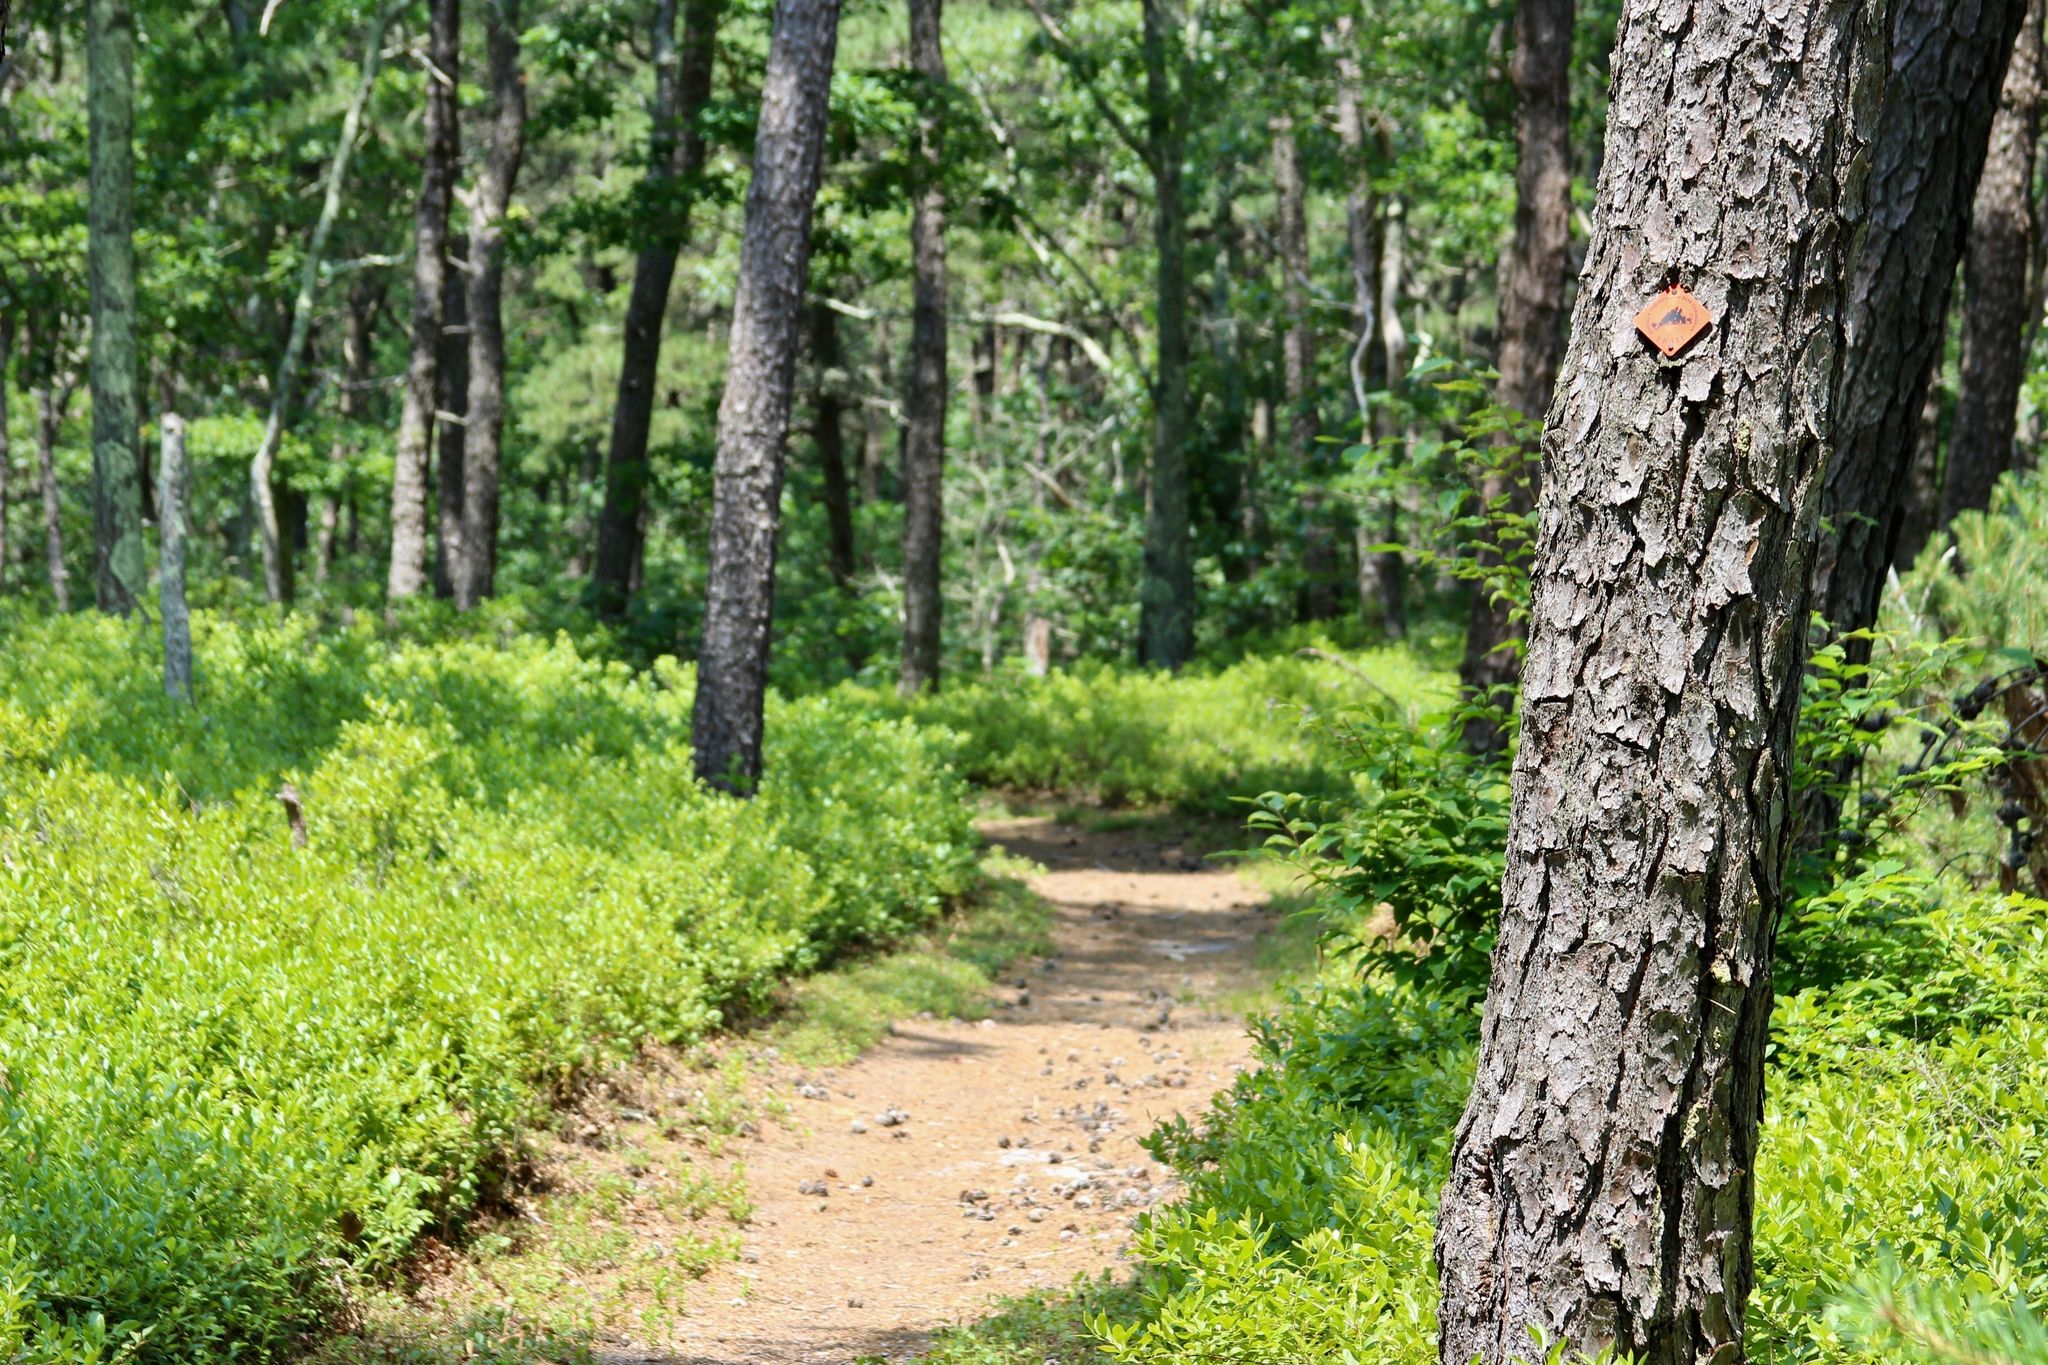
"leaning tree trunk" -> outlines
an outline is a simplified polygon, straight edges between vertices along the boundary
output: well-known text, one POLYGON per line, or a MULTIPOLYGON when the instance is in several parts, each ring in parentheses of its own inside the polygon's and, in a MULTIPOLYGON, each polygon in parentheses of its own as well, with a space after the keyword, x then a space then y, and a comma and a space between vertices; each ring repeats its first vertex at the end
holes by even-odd
POLYGON ((390 522, 391 543, 386 597, 392 607, 420 593, 428 583, 428 461, 434 438, 450 210, 458 158, 457 82, 460 50, 460 0, 431 0, 422 179, 415 210, 415 251, 410 328, 410 354, 395 452, 390 522))
MULTIPOLYGON (((2026 7, 2025 0, 1897 0, 1891 66, 1872 146, 1866 236, 1847 295, 1849 345, 1837 398, 1836 442, 1822 495, 1822 535, 1814 570, 1815 604, 1855 663, 1868 660, 1870 643, 1853 635, 1875 625, 1886 576, 1904 544, 1912 477, 1931 376, 1942 355, 1945 318, 1998 101, 1996 93, 2026 7)), ((1832 827, 1832 810, 1823 802, 1807 812, 1814 829, 1832 827)))
POLYGON ((592 577, 593 604, 602 615, 622 615, 630 599, 635 565, 639 561, 648 475, 647 454, 665 313, 679 251, 688 231, 689 181, 702 170, 707 149, 698 121, 710 97, 718 25, 724 0, 685 0, 681 48, 676 44, 677 0, 657 0, 653 31, 656 89, 650 136, 649 181, 665 191, 680 182, 684 187, 671 220, 658 226, 653 241, 638 253, 624 324, 622 363, 614 406, 592 577))
POLYGON ((738 792, 751 791, 761 773, 763 716, 786 435, 801 331, 813 209, 819 181, 840 7, 839 0, 776 0, 744 221, 724 391, 719 410, 707 593, 692 723, 697 775, 711 785, 738 792))
POLYGON ((1337 577, 1336 549, 1327 504, 1322 492, 1318 453, 1320 429, 1315 380, 1315 336, 1309 312, 1309 251, 1305 180, 1293 120, 1284 116, 1272 121, 1274 177, 1278 224, 1277 242, 1282 278, 1282 301, 1286 326, 1282 338, 1282 383, 1288 414, 1290 471, 1300 489, 1301 565, 1305 581, 1297 607, 1302 619, 1327 619, 1336 613, 1337 577))
POLYGON ((126 615, 140 605, 146 586, 136 331, 136 292, 134 246, 133 63, 136 21, 129 0, 91 0, 88 6, 88 93, 90 153, 88 249, 91 317, 90 363, 94 488, 95 593, 99 610, 126 615))
POLYGON ((1841 0, 1790 11, 1759 0, 1729 0, 1673 20, 1657 0, 1626 0, 1614 57, 1616 77, 1595 229, 1556 399, 1550 406, 1501 920, 1472 1096, 1458 1129, 1438 1227, 1443 1361, 1497 1364, 1530 1351, 1530 1327, 1590 1352, 1613 1344, 1654 1365, 1728 1365, 1741 1359, 1773 945, 1790 827, 1787 778, 1807 640, 1808 578, 1845 339, 1866 115, 1886 37, 1877 5, 1841 0), (1667 362, 1634 334, 1631 320, 1674 276, 1705 303, 1715 322, 1690 350, 1667 362))
POLYGON ((914 147, 918 179, 912 203, 913 313, 909 374, 905 392, 906 429, 902 463, 904 619, 898 690, 906 697, 938 685, 942 636, 941 565, 947 376, 945 200, 941 183, 943 91, 946 75, 941 46, 941 0, 909 0, 910 61, 926 88, 914 147))
MULTIPOLYGON (((1516 234, 1503 266, 1500 305, 1499 402, 1534 420, 1549 408, 1564 345, 1564 301, 1569 268, 1572 165, 1570 135, 1570 56, 1575 13, 1574 0, 1518 0, 1510 75, 1517 101, 1516 234)), ((1519 634, 1509 606, 1478 584, 1473 595, 1460 674, 1465 689, 1481 700, 1514 683, 1519 669, 1513 644, 1519 634)), ((1529 513, 1535 505, 1535 468, 1511 466, 1483 481, 1480 493, 1486 503, 1511 515, 1529 513)), ((1494 750, 1505 741, 1500 727, 1477 720, 1466 727, 1466 741, 1477 749, 1494 750)), ((1481 548, 1482 561, 1492 560, 1491 551, 1481 548)))
POLYGON ((502 308, 506 219, 523 154, 526 114, 524 79, 519 66, 519 0, 486 0, 486 29, 492 101, 491 142, 479 173, 472 208, 467 291, 469 376, 460 559, 453 578, 456 607, 471 610, 494 591, 498 539, 504 412, 505 353, 502 308))
POLYGON ((1186 216, 1182 172, 1188 117, 1178 78, 1181 25, 1179 0, 1143 0, 1143 48, 1147 121, 1146 146, 1154 183, 1155 290, 1157 360, 1153 388, 1154 419, 1141 590, 1140 662, 1150 666, 1177 670, 1192 657, 1196 611, 1186 444, 1189 415, 1189 347, 1186 289, 1186 216))
POLYGON ((1960 511, 1985 508, 1998 477, 2012 466, 2018 399, 2027 364, 2026 343, 2034 297, 2028 286, 2028 268, 2038 231, 2034 193, 2037 133, 2044 94, 2041 5, 2030 5, 2025 26, 2005 74, 1982 177, 1978 183, 1964 275, 1964 297, 1957 404, 1942 499, 1941 522, 1944 526, 1960 511))

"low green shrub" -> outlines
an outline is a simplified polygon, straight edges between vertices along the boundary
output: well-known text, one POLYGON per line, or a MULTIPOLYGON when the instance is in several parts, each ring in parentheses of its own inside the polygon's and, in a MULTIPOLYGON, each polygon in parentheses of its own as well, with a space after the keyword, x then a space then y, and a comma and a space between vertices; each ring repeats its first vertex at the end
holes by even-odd
POLYGON ((586 1069, 649 1042, 697 1036, 731 1010, 757 1007, 778 978, 929 920, 972 879, 975 839, 946 738, 830 699, 771 704, 768 777, 751 803, 707 792, 690 775, 690 672, 667 662, 641 675, 532 638, 388 647, 367 631, 328 633, 203 616, 199 703, 171 706, 156 691, 153 657, 117 620, 13 621, 0 669, 0 1355, 13 1362, 266 1356, 318 1321, 355 1274, 392 1266, 424 1230, 454 1223, 492 1193, 519 1133, 586 1069), (308 838, 296 848, 274 792, 285 781, 298 790, 308 838))

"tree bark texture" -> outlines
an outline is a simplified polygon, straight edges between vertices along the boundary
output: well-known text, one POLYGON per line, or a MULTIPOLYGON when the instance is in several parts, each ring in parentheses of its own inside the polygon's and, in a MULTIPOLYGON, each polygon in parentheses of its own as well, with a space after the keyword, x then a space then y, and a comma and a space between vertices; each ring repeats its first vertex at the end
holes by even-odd
POLYGON ((61 493, 55 466, 55 450, 60 427, 76 380, 68 377, 49 377, 35 392, 37 407, 37 462, 43 519, 46 571, 55 610, 61 613, 69 610, 69 580, 63 544, 61 493))
POLYGON ((761 774, 763 715, 786 437, 795 367, 804 319, 803 299, 840 11, 838 0, 776 0, 753 165, 747 196, 724 391, 719 409, 707 594, 692 724, 697 775, 712 786, 750 793, 761 774))
MULTIPOLYGON (((689 231, 687 188, 673 217, 638 254, 624 325, 622 361, 611 429, 592 578, 593 602, 601 614, 617 617, 626 610, 640 548, 648 473, 647 454, 665 313, 679 251, 689 231)), ((678 0, 657 0, 653 33, 656 85, 650 140, 649 178, 663 186, 684 185, 702 171, 706 150, 698 119, 709 100, 722 0, 683 0, 683 33, 679 49, 677 39, 678 0)))
POLYGON ((469 381, 462 509, 462 555, 455 574, 454 593, 458 609, 471 610, 495 590, 504 420, 505 350, 502 304, 505 257, 505 224, 524 151, 526 111, 524 80, 519 66, 519 0, 484 0, 486 38, 492 99, 490 144, 479 171, 472 205, 467 290, 469 381))
POLYGON ((1957 405, 1942 498, 1941 524, 1961 511, 1986 508, 1998 477, 2012 467, 2019 392, 2026 368, 2034 299, 2027 273, 2039 231, 2034 193, 2036 143, 2044 90, 2041 5, 2031 5, 2004 78, 1976 196, 1963 275, 1964 289, 1957 405))
MULTIPOLYGON (((1517 153, 1515 231, 1509 254, 1503 263, 1500 305, 1499 402, 1535 420, 1548 412, 1564 347, 1565 291, 1569 275, 1572 165, 1570 134, 1570 57, 1575 15, 1574 0, 1518 0, 1509 75, 1515 91, 1517 153)), ((1481 589, 1473 592, 1460 675, 1466 690, 1481 697, 1515 682, 1520 666, 1512 645, 1518 633, 1508 605, 1481 589)), ((1533 511, 1537 470, 1532 463, 1487 477, 1479 493, 1490 504, 1503 498, 1509 515, 1533 511)), ((1495 727, 1475 725, 1467 729, 1468 742, 1493 749, 1505 739, 1495 727)))
POLYGON ((126 615, 139 605, 146 587, 136 325, 134 236, 133 70, 135 19, 129 0, 92 0, 88 7, 88 102, 90 151, 88 248, 91 316, 90 362, 94 487, 95 594, 99 610, 126 615))
POLYGON ((275 461, 295 396, 299 361, 309 336, 320 271, 327 240, 340 210, 343 189, 365 110, 374 87, 387 25, 406 1, 395 0, 375 14, 366 37, 357 87, 344 119, 328 169, 321 210, 306 250, 292 312, 288 338, 278 364, 265 430, 250 466, 250 492, 258 530, 267 600, 276 604, 285 600, 288 575, 272 484, 275 461))
POLYGON ((453 599, 456 568, 463 556, 463 511, 466 488, 467 406, 470 383, 469 358, 469 323, 466 288, 468 244, 465 234, 452 234, 450 240, 441 312, 442 321, 436 383, 436 469, 434 591, 438 598, 453 599))
POLYGON ((188 702, 192 697, 193 663, 185 583, 187 523, 187 478, 184 421, 177 413, 166 412, 160 416, 161 444, 158 474, 159 589, 164 647, 164 686, 167 697, 188 702))
POLYGON ((903 452, 902 492, 904 507, 903 556, 904 610, 899 692, 906 696, 938 686, 942 644, 941 560, 944 508, 943 484, 947 390, 947 279, 943 185, 942 104, 946 75, 940 42, 942 0, 909 0, 910 62, 926 88, 914 147, 918 182, 913 191, 911 226, 913 305, 910 364, 905 393, 906 435, 903 452))
POLYGON ((1157 360, 1153 386, 1154 417, 1141 592, 1140 661, 1149 666, 1177 670, 1193 656, 1195 592, 1186 445, 1189 420, 1189 345, 1186 292, 1186 212, 1182 173, 1188 117, 1179 84, 1181 16, 1178 0, 1143 0, 1143 56, 1145 69, 1146 147, 1154 182, 1155 291, 1157 360))
POLYGON ((852 594, 857 570, 850 483, 846 462, 843 389, 846 379, 835 311, 821 301, 811 306, 811 349, 817 374, 813 405, 813 435, 820 463, 828 531, 828 566, 836 586, 844 593, 852 594))
MULTIPOLYGON (((1897 0, 1890 68, 1873 142, 1865 245, 1859 255, 1847 300, 1849 343, 1837 405, 1837 438, 1823 493, 1823 532, 1815 567, 1815 605, 1839 636, 1874 626, 1886 578, 1901 548, 1923 408, 1944 339, 1944 321, 1998 102, 1996 93, 2026 7, 2025 0, 1897 0)), ((1868 660, 1869 642, 1849 639, 1844 646, 1856 661, 1868 660)))
POLYGON ((458 104, 460 0, 431 0, 422 179, 416 205, 409 359, 395 453, 390 522, 391 543, 386 597, 393 608, 427 587, 428 551, 428 461, 434 438, 446 278, 449 219, 459 152, 458 104))
POLYGON ((1530 1326, 1587 1351, 1617 1344, 1650 1365, 1738 1363, 1752 1270, 1751 1218, 1773 944, 1789 830, 1787 774, 1807 640, 1808 578, 1843 354, 1867 125, 1880 86, 1887 17, 1865 0, 1786 8, 1770 0, 1694 5, 1631 0, 1624 4, 1597 217, 1557 396, 1548 420, 1502 914, 1472 1096, 1458 1130, 1438 1230, 1443 1361, 1497 1364, 1530 1351, 1530 1326), (1675 273, 1716 320, 1690 351, 1668 363, 1633 331, 1632 317, 1675 273))

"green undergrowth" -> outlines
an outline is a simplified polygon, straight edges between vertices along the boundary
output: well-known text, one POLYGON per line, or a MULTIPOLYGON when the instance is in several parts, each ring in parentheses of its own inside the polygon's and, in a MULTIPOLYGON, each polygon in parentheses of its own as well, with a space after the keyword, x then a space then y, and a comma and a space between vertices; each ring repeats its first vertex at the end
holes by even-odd
POLYGON ((162 700, 147 634, 118 620, 6 618, 0 673, 0 1358, 11 1361, 204 1360, 271 1354, 337 1307, 352 1281, 394 1269, 425 1231, 451 1235, 505 1180, 504 1154, 586 1075, 651 1042, 695 1039, 733 1013, 759 1013, 783 979, 926 926, 975 882, 975 839, 964 788, 949 766, 951 739, 828 698, 770 704, 768 778, 750 803, 707 792, 690 776, 690 671, 665 662, 642 674, 585 658, 566 642, 516 638, 391 646, 370 632, 242 623, 202 614, 195 629, 203 669, 195 707, 162 700), (295 789, 306 836, 297 847, 277 791, 295 789))

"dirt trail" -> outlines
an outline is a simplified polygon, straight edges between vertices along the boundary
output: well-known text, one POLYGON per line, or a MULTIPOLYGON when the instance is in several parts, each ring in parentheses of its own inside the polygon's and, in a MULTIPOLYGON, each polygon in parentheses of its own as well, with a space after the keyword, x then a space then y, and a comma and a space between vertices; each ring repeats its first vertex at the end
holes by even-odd
POLYGON ((755 1208, 742 1258, 692 1286, 667 1351, 610 1350, 606 1359, 700 1365, 808 1365, 873 1356, 904 1361, 924 1346, 933 1328, 975 1313, 994 1295, 1056 1284, 1119 1262, 1136 1211, 1173 1194, 1169 1176, 1136 1143, 1161 1117, 1195 1112, 1248 1056, 1242 1021, 1214 1010, 1217 995, 1251 981, 1250 946, 1268 919, 1261 892, 1231 870, 1204 862, 1196 849, 1132 834, 1090 833, 1034 819, 986 825, 988 840, 1047 867, 1031 884, 1057 908, 1052 958, 1019 964, 1005 980, 995 1017, 978 1023, 908 1019, 858 1061, 827 1074, 783 1078, 806 1089, 792 1101, 791 1125, 772 1128, 743 1153, 755 1208))
POLYGON ((1136 1213, 1177 1193, 1169 1174, 1137 1145, 1160 1118, 1197 1113, 1249 1055, 1242 1020, 1222 1006, 1225 994, 1260 982, 1250 947, 1272 918, 1263 893, 1229 867, 1203 860, 1198 835, 1084 831, 1037 818, 986 823, 987 840, 1044 867, 1030 884, 1055 910, 1050 956, 1017 962, 999 985, 989 1020, 906 1019, 851 1065, 810 1073, 773 1060, 741 1072, 759 1121, 722 1147, 700 1145, 686 1117, 709 1091, 706 1074, 661 1063, 601 1095, 543 1144, 538 1167, 543 1193, 506 1226, 513 1255, 452 1255, 427 1266, 410 1304, 429 1321, 460 1322, 494 1307, 575 1325, 604 1365, 806 1365, 914 1358, 938 1326, 978 1315, 993 1297, 1061 1283, 1120 1263, 1136 1213), (718 1236, 738 1165, 752 1213, 738 1230, 738 1259, 692 1252, 718 1236))

